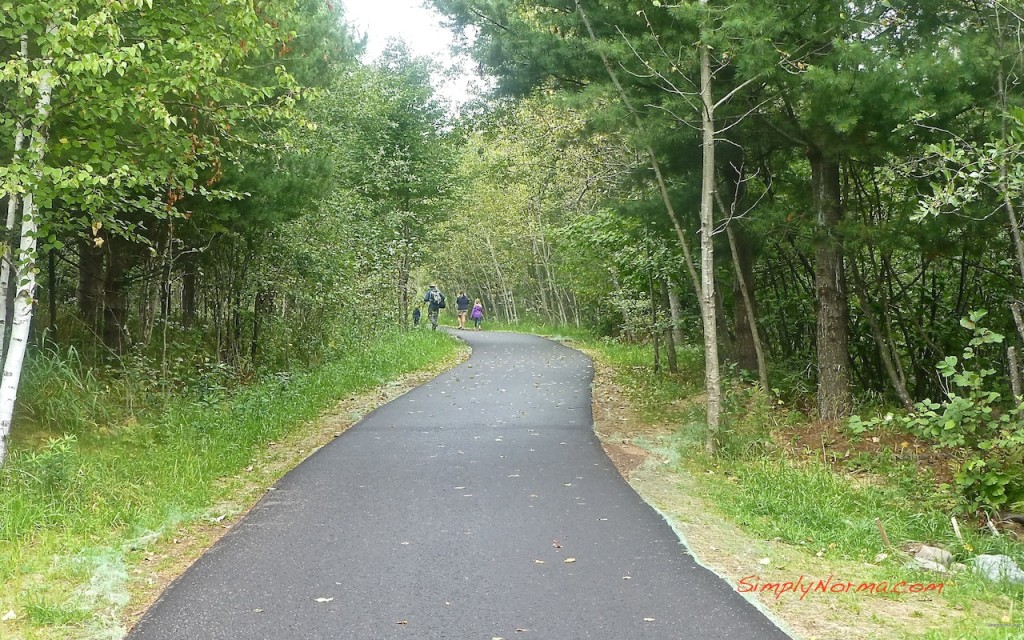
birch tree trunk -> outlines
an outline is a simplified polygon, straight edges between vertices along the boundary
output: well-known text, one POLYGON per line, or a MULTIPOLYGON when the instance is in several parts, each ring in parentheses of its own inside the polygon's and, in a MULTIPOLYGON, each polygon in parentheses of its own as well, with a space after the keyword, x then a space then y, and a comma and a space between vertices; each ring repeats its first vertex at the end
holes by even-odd
MULTIPOLYGON (((16 193, 9 194, 8 210, 5 225, 6 234, 3 249, 3 254, 0 258, 0 343, 6 339, 8 324, 8 297, 10 293, 12 268, 15 260, 13 245, 14 230, 17 218, 17 210, 20 200, 16 193)), ((15 143, 12 163, 16 163, 20 160, 25 138, 23 122, 19 121, 16 125, 15 143)), ((21 37, 21 54, 23 58, 28 59, 28 35, 21 37)), ((2 452, 0 452, 0 462, 2 462, 2 452)), ((1 348, 0 352, 6 352, 1 348)))
MULTIPOLYGON (((35 112, 31 143, 26 158, 34 164, 35 184, 31 185, 23 199, 21 239, 15 270, 17 279, 10 341, 4 358, 3 377, 0 383, 0 465, 5 460, 7 449, 7 443, 31 325, 37 268, 35 259, 39 221, 34 199, 34 191, 43 180, 42 172, 46 143, 46 127, 49 115, 52 86, 52 72, 45 68, 40 76, 37 88, 39 96, 35 112)), ((51 23, 48 30, 55 28, 51 23)))

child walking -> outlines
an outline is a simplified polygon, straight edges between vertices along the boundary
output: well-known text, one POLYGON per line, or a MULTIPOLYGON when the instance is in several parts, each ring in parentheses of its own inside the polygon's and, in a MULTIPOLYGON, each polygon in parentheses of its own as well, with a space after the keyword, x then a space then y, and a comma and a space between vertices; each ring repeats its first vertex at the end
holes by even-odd
POLYGON ((476 298, 469 318, 474 321, 475 330, 481 330, 481 323, 483 318, 484 312, 483 306, 480 299, 476 298))

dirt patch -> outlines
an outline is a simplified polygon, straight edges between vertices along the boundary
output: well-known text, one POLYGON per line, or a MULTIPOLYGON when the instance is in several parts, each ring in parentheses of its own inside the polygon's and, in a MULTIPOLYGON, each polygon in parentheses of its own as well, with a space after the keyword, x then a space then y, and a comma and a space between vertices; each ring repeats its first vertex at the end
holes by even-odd
POLYGON ((459 350, 452 357, 435 363, 428 369, 407 375, 397 380, 364 392, 349 396, 317 420, 304 425, 279 442, 272 442, 254 456, 253 463, 240 475, 224 479, 219 483, 223 501, 212 507, 202 519, 185 525, 130 558, 130 600, 122 613, 122 622, 128 630, 135 626, 143 615, 156 601, 167 587, 218 541, 251 509, 276 481, 320 448, 339 436, 370 412, 464 361, 469 357, 470 349, 461 344, 459 350))
POLYGON ((931 444, 908 433, 900 433, 895 430, 878 430, 855 436, 843 427, 843 423, 814 421, 785 427, 773 431, 772 439, 790 458, 805 459, 814 458, 832 466, 859 454, 875 456, 887 453, 898 459, 905 460, 930 470, 936 483, 952 483, 957 461, 946 452, 936 450, 931 444))

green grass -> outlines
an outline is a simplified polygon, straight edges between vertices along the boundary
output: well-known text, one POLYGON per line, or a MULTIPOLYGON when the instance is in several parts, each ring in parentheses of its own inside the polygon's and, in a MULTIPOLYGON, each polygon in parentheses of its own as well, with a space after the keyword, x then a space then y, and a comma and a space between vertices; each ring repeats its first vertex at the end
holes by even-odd
MULTIPOLYGON (((89 404, 80 414, 68 409, 72 433, 51 437, 44 446, 18 446, 0 470, 0 580, 0 610, 19 613, 16 629, 28 637, 60 638, 83 633, 83 620, 107 618, 110 625, 117 625, 117 615, 103 612, 126 600, 126 564, 156 538, 200 517, 217 501, 225 498, 222 479, 238 474, 251 464, 256 452, 330 408, 341 398, 370 388, 449 356, 459 347, 446 335, 430 332, 388 333, 314 370, 298 374, 280 374, 245 387, 219 401, 185 396, 167 401, 160 411, 102 429, 87 428, 100 413, 89 404)), ((97 392, 95 379, 80 377, 84 384, 54 391, 53 397, 65 407, 81 389, 97 392)), ((71 366, 62 375, 75 380, 71 366)), ((0 628, 5 639, 12 624, 0 628)))

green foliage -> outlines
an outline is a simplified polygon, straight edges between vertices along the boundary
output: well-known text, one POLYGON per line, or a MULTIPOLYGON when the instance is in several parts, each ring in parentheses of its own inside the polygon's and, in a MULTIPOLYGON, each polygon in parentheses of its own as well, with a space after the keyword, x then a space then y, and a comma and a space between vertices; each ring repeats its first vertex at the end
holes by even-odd
POLYGON ((990 368, 973 368, 971 364, 986 345, 1003 343, 1003 336, 982 326, 980 322, 988 313, 980 309, 961 320, 961 325, 973 333, 960 358, 948 356, 935 367, 946 384, 946 400, 938 402, 927 399, 916 404, 913 412, 903 415, 864 420, 858 416, 851 417, 848 428, 856 434, 863 433, 883 422, 891 422, 933 443, 936 448, 949 451, 960 460, 955 477, 958 491, 966 507, 972 511, 979 509, 995 511, 1024 497, 1024 406, 1003 407, 1001 392, 991 389, 989 378, 996 372, 990 368))

